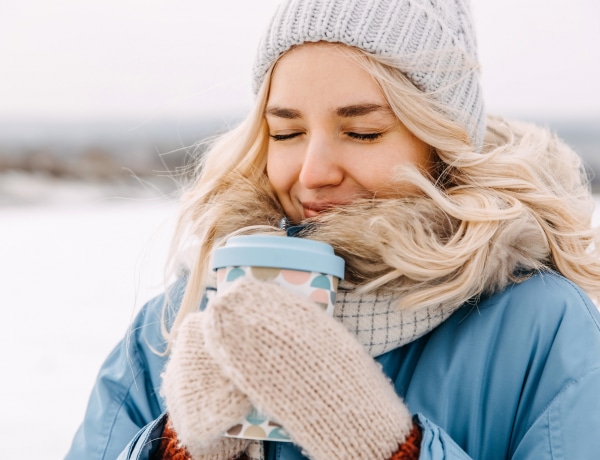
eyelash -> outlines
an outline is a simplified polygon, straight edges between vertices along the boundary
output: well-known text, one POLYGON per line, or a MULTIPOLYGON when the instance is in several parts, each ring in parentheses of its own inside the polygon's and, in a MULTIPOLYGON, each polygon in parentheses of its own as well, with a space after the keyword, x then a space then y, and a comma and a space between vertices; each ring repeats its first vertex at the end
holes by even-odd
POLYGON ((359 133, 349 132, 348 136, 354 139, 364 141, 373 141, 379 138, 384 134, 382 133, 359 133))
MULTIPOLYGON (((360 133, 350 132, 346 134, 352 138, 357 140, 364 141, 373 141, 381 137, 384 133, 360 133)), ((302 134, 298 132, 299 133, 283 134, 280 135, 278 134, 269 135, 272 140, 277 141, 283 141, 292 139, 302 134)))
POLYGON ((283 134, 277 134, 269 135, 272 140, 276 141, 283 141, 292 139, 300 135, 301 133, 297 132, 299 133, 283 134))

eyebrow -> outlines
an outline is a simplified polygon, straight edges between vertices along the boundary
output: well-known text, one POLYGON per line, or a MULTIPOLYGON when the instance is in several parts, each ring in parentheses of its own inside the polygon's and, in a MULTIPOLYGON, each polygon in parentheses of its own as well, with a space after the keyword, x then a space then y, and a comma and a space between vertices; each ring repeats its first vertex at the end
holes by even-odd
POLYGON ((288 119, 295 119, 302 118, 302 115, 300 111, 292 109, 274 106, 275 107, 267 107, 265 114, 270 115, 281 118, 288 119))
POLYGON ((375 112, 383 112, 387 114, 392 114, 391 108, 377 104, 367 103, 365 104, 359 104, 342 107, 339 107, 335 112, 338 116, 346 118, 362 116, 375 112))
MULTIPOLYGON (((385 114, 393 114, 392 110, 387 106, 383 106, 378 104, 367 103, 363 104, 356 104, 337 108, 334 112, 338 117, 349 118, 367 115, 374 112, 381 112, 385 114)), ((265 113, 264 114, 286 119, 295 119, 302 118, 302 113, 297 110, 283 107, 274 106, 266 108, 265 113)))

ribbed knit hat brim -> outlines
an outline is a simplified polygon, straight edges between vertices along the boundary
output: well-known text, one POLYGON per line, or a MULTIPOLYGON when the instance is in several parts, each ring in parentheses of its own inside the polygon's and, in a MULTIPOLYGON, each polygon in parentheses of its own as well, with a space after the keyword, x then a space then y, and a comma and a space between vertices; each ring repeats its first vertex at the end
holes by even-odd
POLYGON ((323 41, 346 44, 372 54, 385 56, 421 90, 431 95, 445 116, 460 123, 469 135, 473 145, 477 148, 481 147, 485 130, 485 114, 477 61, 476 41, 469 6, 466 0, 288 0, 278 8, 269 25, 260 44, 253 69, 253 85, 256 93, 268 70, 280 56, 294 46, 307 42, 323 41))

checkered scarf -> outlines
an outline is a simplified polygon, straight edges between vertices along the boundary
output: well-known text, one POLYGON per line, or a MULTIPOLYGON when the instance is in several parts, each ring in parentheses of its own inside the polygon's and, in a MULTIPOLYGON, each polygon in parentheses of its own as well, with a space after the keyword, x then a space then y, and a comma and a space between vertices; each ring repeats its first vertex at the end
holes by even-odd
POLYGON ((350 283, 341 282, 338 290, 334 312, 334 317, 344 325, 350 332, 354 334, 371 356, 375 357, 415 340, 432 330, 448 318, 455 311, 439 307, 427 307, 417 310, 411 310, 407 311, 397 308, 398 298, 384 291, 377 291, 373 293, 363 294, 356 293, 350 283))

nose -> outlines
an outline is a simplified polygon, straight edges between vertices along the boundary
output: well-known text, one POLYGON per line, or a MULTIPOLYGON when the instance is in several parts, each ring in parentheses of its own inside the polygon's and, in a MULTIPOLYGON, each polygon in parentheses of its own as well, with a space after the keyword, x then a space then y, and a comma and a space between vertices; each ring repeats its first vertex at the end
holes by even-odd
POLYGON ((323 136, 314 135, 309 141, 303 158, 303 162, 298 180, 306 189, 316 189, 329 186, 335 186, 341 184, 344 178, 344 170, 339 155, 339 148, 335 145, 335 141, 327 139, 323 136))

